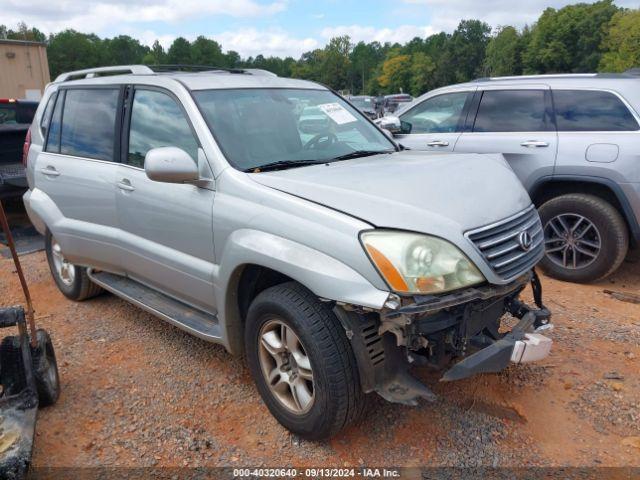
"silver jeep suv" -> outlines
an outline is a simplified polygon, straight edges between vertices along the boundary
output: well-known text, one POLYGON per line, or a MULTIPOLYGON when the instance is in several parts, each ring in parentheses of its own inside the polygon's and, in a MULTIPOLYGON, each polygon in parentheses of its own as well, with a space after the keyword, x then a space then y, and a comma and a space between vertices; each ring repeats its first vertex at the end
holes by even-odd
POLYGON ((106 290, 203 339, 221 344, 233 354, 245 354, 257 388, 271 412, 285 427, 307 438, 326 438, 358 418, 363 410, 363 394, 374 391, 391 401, 414 405, 419 397, 434 399, 433 393, 408 373, 410 365, 449 367, 442 378, 452 380, 546 357, 552 342, 539 332, 551 326, 533 267, 543 255, 542 226, 529 197, 501 156, 437 155, 404 151, 347 101, 316 83, 282 78, 257 70, 154 71, 143 66, 101 68, 63 74, 49 85, 32 126, 27 166, 29 189, 24 198, 30 219, 46 237, 46 251, 53 278, 68 298, 81 301, 106 290), (520 302, 519 293, 531 283, 537 309, 520 302), (500 324, 505 312, 518 319, 510 331, 500 324))
POLYGON ((623 74, 548 75, 481 79, 428 92, 396 113, 397 117, 385 118, 381 127, 393 130, 400 144, 415 150, 488 153, 502 153, 530 194, 542 217, 546 242, 546 255, 540 266, 550 275, 566 281, 587 282, 603 278, 617 269, 627 254, 628 247, 637 248, 640 242, 640 77, 636 70, 623 74))

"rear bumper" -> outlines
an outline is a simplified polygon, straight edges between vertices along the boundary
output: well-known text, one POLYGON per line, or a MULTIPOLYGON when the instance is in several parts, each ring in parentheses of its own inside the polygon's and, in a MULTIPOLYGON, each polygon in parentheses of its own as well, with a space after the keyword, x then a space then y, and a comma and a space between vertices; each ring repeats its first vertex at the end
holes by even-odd
POLYGON ((27 190, 23 196, 23 200, 27 214, 31 222, 39 233, 43 235, 45 234, 47 228, 46 224, 42 218, 36 212, 32 203, 32 197, 34 194, 34 190, 27 190))

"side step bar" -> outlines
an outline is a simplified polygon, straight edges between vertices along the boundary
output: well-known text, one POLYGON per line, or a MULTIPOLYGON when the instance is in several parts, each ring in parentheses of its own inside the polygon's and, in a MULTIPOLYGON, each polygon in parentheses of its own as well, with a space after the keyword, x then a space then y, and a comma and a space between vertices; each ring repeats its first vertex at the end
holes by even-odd
POLYGON ((126 277, 105 272, 95 272, 89 268, 88 275, 92 281, 106 290, 124 299, 150 313, 195 336, 207 341, 218 343, 221 341, 221 329, 216 316, 201 311, 154 290, 136 281, 126 277))

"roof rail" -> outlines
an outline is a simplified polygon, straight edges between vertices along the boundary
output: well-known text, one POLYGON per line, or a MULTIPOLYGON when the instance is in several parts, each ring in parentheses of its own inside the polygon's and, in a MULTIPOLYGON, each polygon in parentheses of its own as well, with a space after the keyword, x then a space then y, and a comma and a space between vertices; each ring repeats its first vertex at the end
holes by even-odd
POLYGON ((117 66, 99 67, 73 71, 60 74, 55 80, 55 82, 63 82, 81 78, 93 78, 105 74, 154 74, 153 70, 147 66, 143 65, 127 65, 125 66, 117 66))
POLYGON ((220 67, 209 65, 174 64, 157 64, 153 65, 149 65, 148 68, 155 72, 177 72, 181 71, 190 72, 223 71, 231 73, 245 73, 245 70, 241 68, 234 68, 220 67))
POLYGON ((527 80, 543 79, 552 78, 568 78, 572 77, 577 78, 584 78, 595 77, 599 74, 593 73, 563 73, 561 74, 545 74, 523 75, 505 76, 487 77, 483 77, 477 78, 471 81, 484 82, 492 81, 509 80, 518 80, 522 79, 527 80))
POLYGON ((247 68, 219 67, 211 65, 200 65, 178 64, 159 64, 155 65, 148 65, 155 72, 163 72, 165 73, 182 71, 191 72, 202 72, 221 71, 231 73, 243 74, 244 73, 259 76, 271 76, 278 77, 275 73, 262 69, 247 68))
POLYGON ((253 75, 260 76, 266 76, 277 77, 278 75, 270 71, 264 69, 260 69, 248 68, 250 69, 245 69, 244 71, 253 75))
POLYGON ((637 68, 632 68, 625 71, 624 73, 630 75, 636 76, 640 76, 640 68, 636 67, 637 68))

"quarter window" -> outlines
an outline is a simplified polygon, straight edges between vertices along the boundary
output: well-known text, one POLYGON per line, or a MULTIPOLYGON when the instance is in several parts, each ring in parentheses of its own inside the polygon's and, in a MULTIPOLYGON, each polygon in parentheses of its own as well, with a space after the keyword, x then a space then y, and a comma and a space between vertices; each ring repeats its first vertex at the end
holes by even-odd
POLYGON ((473 130, 475 132, 533 132, 554 130, 551 122, 549 112, 546 106, 544 90, 488 90, 483 93, 478 110, 473 130))
POLYGON ((198 143, 182 110, 175 100, 166 94, 157 91, 139 89, 135 91, 131 116, 127 164, 143 169, 146 153, 153 148, 172 146, 180 148, 186 152, 196 161, 197 157, 198 143))
POLYGON ((556 120, 559 131, 634 131, 639 129, 638 123, 629 110, 617 96, 609 92, 600 91, 554 90, 553 94, 556 116, 556 120))
POLYGON ((467 92, 461 92, 441 95, 428 99, 401 116, 403 133, 419 134, 436 133, 449 133, 461 131, 461 115, 463 111, 465 103, 469 95, 467 92))
POLYGON ((119 93, 119 89, 68 89, 66 95, 62 120, 62 129, 60 137, 60 154, 71 155, 109 161, 113 161, 116 125, 116 116, 119 93))
POLYGON ((40 126, 45 136, 51 120, 51 117, 55 103, 55 101, 57 94, 55 91, 50 97, 47 103, 44 111, 42 116, 40 126))
POLYGON ((47 134, 47 142, 45 150, 49 152, 60 153, 60 138, 62 115, 62 111, 64 103, 65 91, 58 93, 49 127, 49 130, 47 134))

